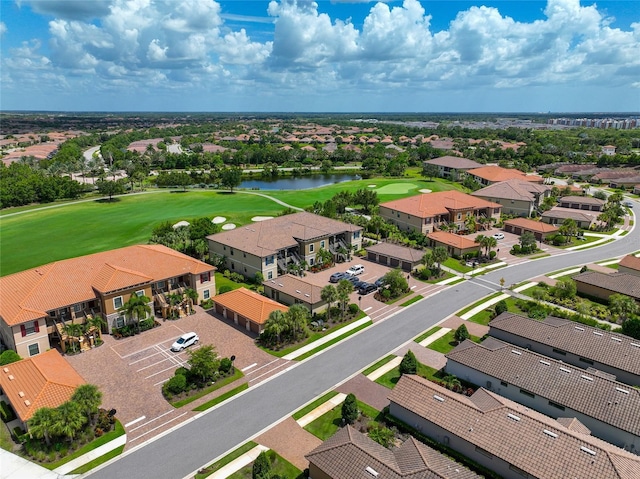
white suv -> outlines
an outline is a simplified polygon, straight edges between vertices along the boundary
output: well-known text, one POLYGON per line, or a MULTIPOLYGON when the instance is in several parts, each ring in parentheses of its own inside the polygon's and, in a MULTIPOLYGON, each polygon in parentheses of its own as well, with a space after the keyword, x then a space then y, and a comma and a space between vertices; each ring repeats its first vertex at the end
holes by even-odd
POLYGON ((346 272, 346 274, 353 275, 353 276, 358 275, 364 273, 364 266, 360 264, 358 264, 350 267, 346 272))

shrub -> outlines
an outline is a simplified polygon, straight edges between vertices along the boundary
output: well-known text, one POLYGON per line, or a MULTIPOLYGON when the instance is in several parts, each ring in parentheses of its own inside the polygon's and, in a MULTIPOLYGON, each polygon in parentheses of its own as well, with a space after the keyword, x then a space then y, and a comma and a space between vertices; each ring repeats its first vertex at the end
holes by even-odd
POLYGON ((243 275, 239 273, 234 272, 230 274, 230 279, 235 282, 240 283, 244 282, 245 279, 243 275))
POLYGON ((222 294, 233 290, 233 288, 229 285, 221 285, 218 290, 218 294, 222 294))
POLYGON ((270 477, 271 467, 271 463, 265 451, 262 451, 258 456, 254 462, 252 468, 252 479, 267 479, 270 477))
POLYGON ((383 299, 387 300, 391 298, 391 291, 388 289, 384 289, 383 291, 382 289, 381 295, 383 299))
POLYGON ((355 396, 353 393, 349 393, 345 399, 342 405, 341 412, 341 416, 343 421, 348 424, 351 424, 356 421, 359 415, 357 405, 357 401, 355 396))
POLYGON ((516 255, 521 253, 522 251, 522 247, 518 244, 514 244, 511 249, 511 254, 512 254, 516 255))
POLYGON ((224 374, 226 374, 230 372, 233 364, 230 358, 223 358, 220 362, 219 371, 224 374))
POLYGON ((467 328, 465 324, 461 324, 456 330, 454 335, 455 339, 458 343, 460 343, 469 338, 469 333, 467 328))
POLYGON ((206 299, 201 302, 201 307, 206 310, 212 308, 214 303, 212 299, 206 299))
POLYGON ((489 258, 492 260, 496 257, 497 253, 497 252, 492 250, 489 254, 489 258))
POLYGON ((567 240, 565 236, 560 234, 558 234, 554 236, 552 241, 555 246, 557 246, 565 244, 567 240))
POLYGON ((358 304, 352 303, 348 305, 349 312, 350 314, 355 315, 359 310, 358 304))
POLYGON ((622 325, 622 330, 623 334, 630 336, 636 339, 640 339, 640 319, 634 318, 630 318, 625 321, 622 325))
POLYGON ((14 412, 10 405, 9 405, 4 401, 0 401, 0 417, 1 415, 3 421, 5 422, 9 422, 15 419, 16 417, 14 412))
POLYGON ((494 310, 496 315, 497 316, 507 311, 508 311, 508 307, 506 301, 502 300, 495 304, 494 310))
POLYGON ((8 365, 9 364, 18 361, 22 359, 15 351, 11 350, 6 350, 0 354, 0 366, 8 365))
POLYGON ((166 395, 167 392, 169 395, 178 394, 186 390, 187 383, 186 376, 179 374, 174 376, 166 382, 163 386, 163 391, 166 395))
POLYGON ((189 371, 187 368, 183 367, 180 367, 175 370, 174 375, 182 375, 186 377, 189 375, 189 371))
POLYGON ((413 352, 410 349, 404 356, 401 362, 399 367, 399 371, 401 375, 408 374, 416 374, 417 370, 417 360, 413 352))

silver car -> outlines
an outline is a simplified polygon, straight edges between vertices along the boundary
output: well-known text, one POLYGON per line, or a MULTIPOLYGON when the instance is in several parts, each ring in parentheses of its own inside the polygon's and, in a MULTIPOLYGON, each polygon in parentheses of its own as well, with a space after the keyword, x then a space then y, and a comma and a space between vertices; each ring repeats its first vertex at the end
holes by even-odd
POLYGON ((184 334, 173 343, 171 347, 171 351, 177 352, 181 351, 187 347, 196 344, 199 340, 198 335, 194 332, 190 332, 184 334))

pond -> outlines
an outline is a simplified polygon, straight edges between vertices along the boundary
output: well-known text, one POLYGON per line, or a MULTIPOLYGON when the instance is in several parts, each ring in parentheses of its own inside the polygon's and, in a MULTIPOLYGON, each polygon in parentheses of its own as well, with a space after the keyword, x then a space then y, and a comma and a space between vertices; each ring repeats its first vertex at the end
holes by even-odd
POLYGON ((360 175, 352 174, 320 174, 318 175, 306 176, 293 178, 293 177, 269 179, 259 179, 242 181, 238 188, 247 189, 274 190, 293 190, 310 189, 328 185, 338 183, 361 179, 360 175))

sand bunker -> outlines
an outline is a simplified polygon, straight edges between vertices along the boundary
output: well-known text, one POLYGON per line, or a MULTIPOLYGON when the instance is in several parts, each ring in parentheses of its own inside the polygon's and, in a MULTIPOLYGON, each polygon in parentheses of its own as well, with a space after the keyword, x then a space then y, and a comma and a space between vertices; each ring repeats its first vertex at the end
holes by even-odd
POLYGON ((375 185, 368 185, 369 188, 374 188, 377 186, 375 185))
POLYGON ((222 226, 223 231, 224 230, 231 230, 236 228, 236 225, 232 223, 228 223, 222 226))
POLYGON ((252 219, 252 221, 257 222, 273 219, 273 216, 254 216, 252 219))
POLYGON ((420 189, 419 192, 424 193, 430 193, 433 191, 429 189, 420 189))
POLYGON ((173 229, 177 229, 181 227, 188 226, 190 225, 190 223, 186 221, 181 221, 173 225, 173 229))
POLYGON ((225 223, 226 219, 225 217, 217 216, 212 219, 212 223, 217 224, 225 223))

